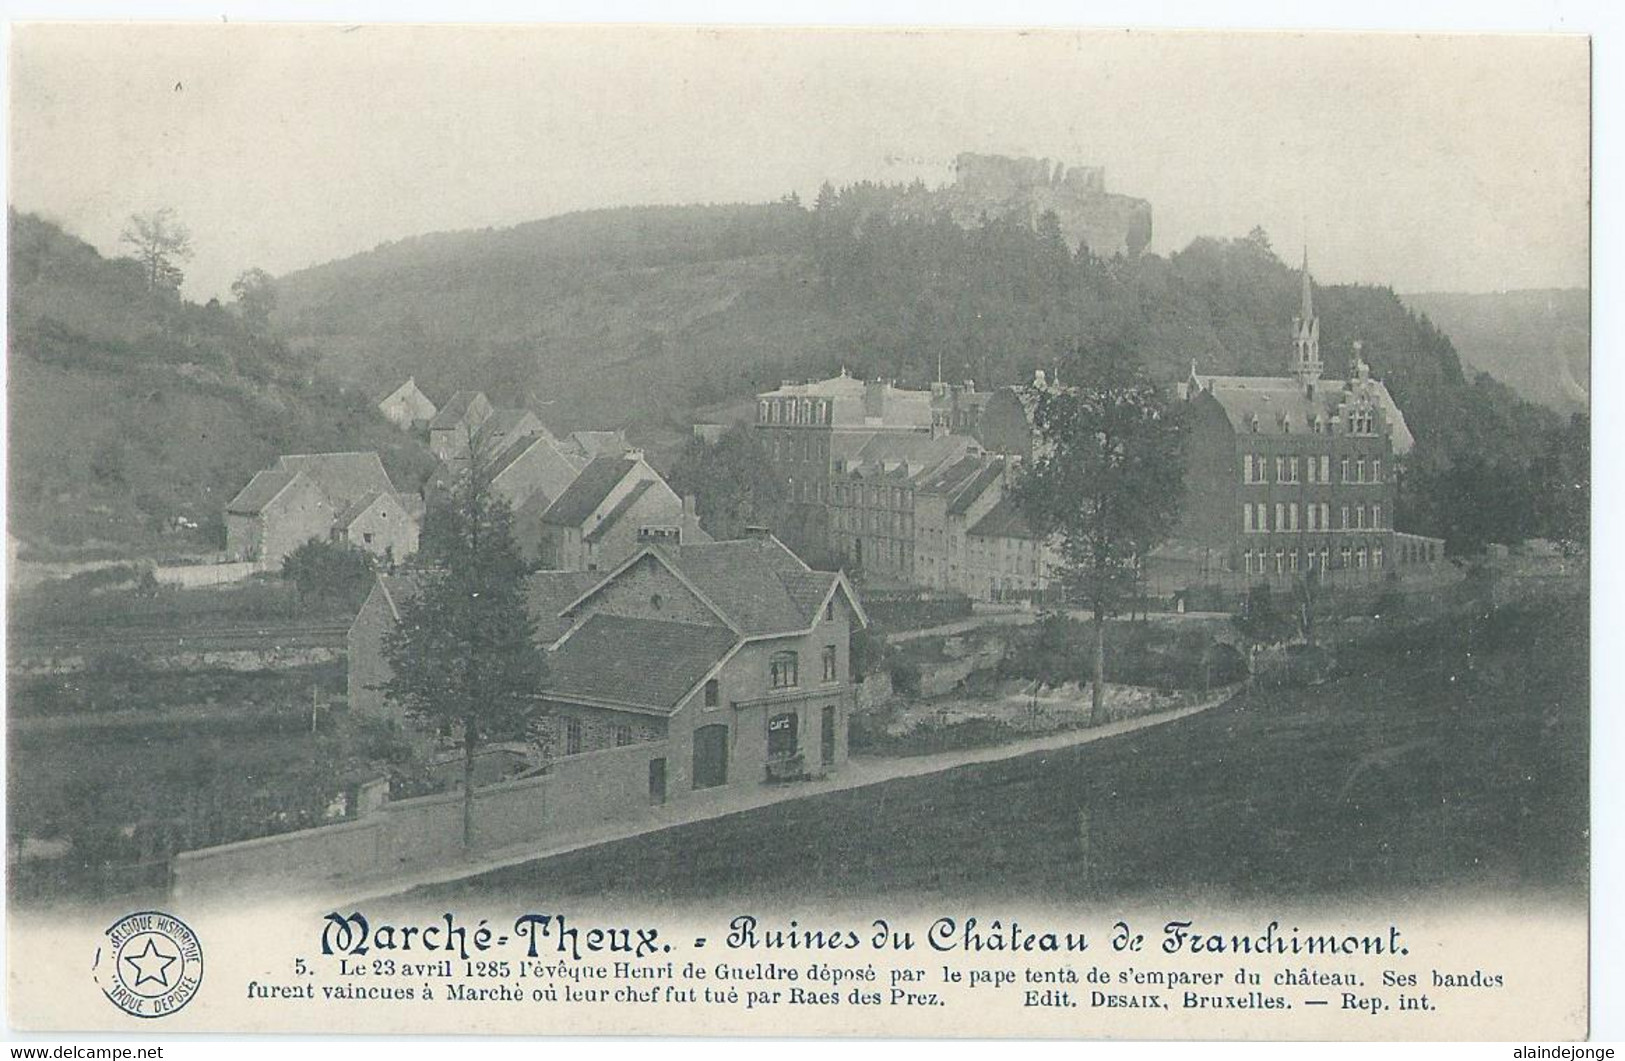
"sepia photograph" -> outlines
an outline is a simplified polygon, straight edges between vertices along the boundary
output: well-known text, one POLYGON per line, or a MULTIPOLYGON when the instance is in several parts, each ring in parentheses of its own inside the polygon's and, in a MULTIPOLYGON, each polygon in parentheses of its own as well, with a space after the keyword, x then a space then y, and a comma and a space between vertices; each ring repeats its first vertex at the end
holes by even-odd
POLYGON ((6 1024, 23 1031, 1176 1039, 1585 1039, 1591 1010, 1591 41, 1584 35, 629 26, 40 22, 10 25, 6 374, 6 1024))

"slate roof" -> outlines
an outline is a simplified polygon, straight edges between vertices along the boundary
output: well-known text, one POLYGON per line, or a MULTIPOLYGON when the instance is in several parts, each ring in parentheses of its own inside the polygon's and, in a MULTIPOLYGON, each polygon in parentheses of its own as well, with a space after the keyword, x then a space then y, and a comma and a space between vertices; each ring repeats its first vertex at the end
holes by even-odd
POLYGON ((452 395, 431 420, 429 425, 431 429, 453 429, 460 426, 472 403, 482 393, 477 391, 459 390, 452 395))
POLYGON ((1001 461, 987 463, 971 480, 962 485, 954 494, 947 508, 947 513, 951 515, 964 515, 977 500, 1004 475, 1004 467, 1001 461))
POLYGON ((1014 500, 1007 496, 998 501, 988 513, 966 533, 970 536, 997 538, 1019 538, 1038 541, 1039 537, 1032 529, 1014 500))
POLYGON ((774 537, 766 537, 687 545, 662 553, 746 638, 804 630, 812 623, 817 607, 837 576, 834 572, 814 572, 774 537))
POLYGON ((567 447, 577 452, 580 456, 589 461, 601 457, 619 457, 628 452, 630 448, 621 432, 610 430, 587 430, 570 433, 566 441, 567 447))
POLYGON ((934 474, 945 465, 980 450, 980 444, 970 436, 954 435, 934 437, 925 432, 867 431, 832 433, 831 458, 845 461, 845 473, 872 476, 898 471, 905 477, 923 474, 934 474))
POLYGON ((614 487, 632 471, 637 461, 618 457, 602 457, 592 461, 584 467, 574 481, 554 502, 542 517, 543 524, 565 527, 578 527, 597 509, 614 487))
POLYGON ((337 507, 342 507, 372 491, 393 491, 393 487, 376 452, 340 452, 330 453, 285 455, 279 458, 278 469, 290 472, 302 472, 315 483, 337 507))
POLYGON ((591 617, 549 656, 546 694, 562 701, 579 698, 668 714, 675 710, 681 698, 704 678, 707 672, 733 648, 737 637, 727 628, 600 614, 591 617))
MULTIPOLYGON (((566 633, 575 620, 560 618, 560 612, 603 578, 601 572, 537 572, 527 576, 523 585, 527 609, 535 624, 537 643, 544 646, 551 644, 566 633)), ((413 598, 418 591, 420 576, 416 571, 377 575, 396 608, 413 598)))
POLYGON ((358 499, 338 514, 335 520, 335 526, 342 528, 348 528, 352 523, 369 509, 373 502, 383 495, 381 491, 373 491, 358 499))
POLYGON ((234 514, 256 515, 290 484, 297 472, 273 469, 258 472, 240 492, 226 504, 226 512, 234 514))
POLYGON ((641 480, 625 495, 616 504, 592 530, 584 536, 584 541, 596 541, 603 537, 649 489, 655 485, 654 480, 641 480))
POLYGON ((1216 399, 1237 433, 1251 433, 1252 417, 1257 416, 1259 434, 1283 434, 1282 415, 1289 414, 1292 433, 1308 433, 1317 414, 1327 421, 1335 417, 1340 403, 1353 400, 1366 387, 1374 405, 1382 409, 1392 432, 1393 453, 1403 456, 1413 448, 1414 440, 1402 413, 1382 382, 1374 379, 1360 381, 1321 379, 1317 385, 1315 398, 1311 399, 1302 384, 1290 377, 1204 376, 1192 377, 1192 382, 1216 399))

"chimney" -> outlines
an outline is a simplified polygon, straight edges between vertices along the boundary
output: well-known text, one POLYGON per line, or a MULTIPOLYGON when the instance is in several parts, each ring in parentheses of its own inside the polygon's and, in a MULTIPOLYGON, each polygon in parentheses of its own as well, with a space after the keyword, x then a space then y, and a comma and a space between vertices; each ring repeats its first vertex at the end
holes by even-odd
POLYGON ((682 495, 682 510, 685 517, 697 519, 697 499, 694 494, 690 493, 682 495))
POLYGON ((1033 386, 1037 389, 1044 389, 1047 383, 1045 370, 1041 368, 1037 368, 1034 373, 1033 386))
POLYGON ((748 539, 766 539, 772 536, 770 529, 764 526, 756 525, 747 525, 744 529, 744 537, 748 539))

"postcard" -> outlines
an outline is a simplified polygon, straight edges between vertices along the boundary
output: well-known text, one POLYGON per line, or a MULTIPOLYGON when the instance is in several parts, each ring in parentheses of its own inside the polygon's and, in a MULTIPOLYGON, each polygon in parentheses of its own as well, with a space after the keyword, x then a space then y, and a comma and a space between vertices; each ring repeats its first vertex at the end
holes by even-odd
POLYGON ((1580 35, 57 22, 14 25, 10 53, 6 794, 7 1022, 21 1032, 458 1034, 1149 1039, 1549 1040, 1587 1036, 1590 834, 1590 40, 1580 35))

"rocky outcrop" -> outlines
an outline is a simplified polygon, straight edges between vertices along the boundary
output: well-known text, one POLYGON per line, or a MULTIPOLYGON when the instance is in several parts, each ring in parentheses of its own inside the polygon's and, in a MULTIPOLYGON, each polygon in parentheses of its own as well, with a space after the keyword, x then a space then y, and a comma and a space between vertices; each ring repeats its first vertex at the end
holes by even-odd
POLYGON ((956 223, 969 227, 984 217, 1019 218, 1032 225, 1047 211, 1055 212, 1062 231, 1072 246, 1086 245, 1099 257, 1139 255, 1149 243, 1152 232, 1152 207, 1148 201, 1105 191, 1105 168, 1094 166, 1066 166, 1048 159, 964 153, 955 158, 955 183, 926 194, 927 203, 910 204, 946 210, 956 223))

